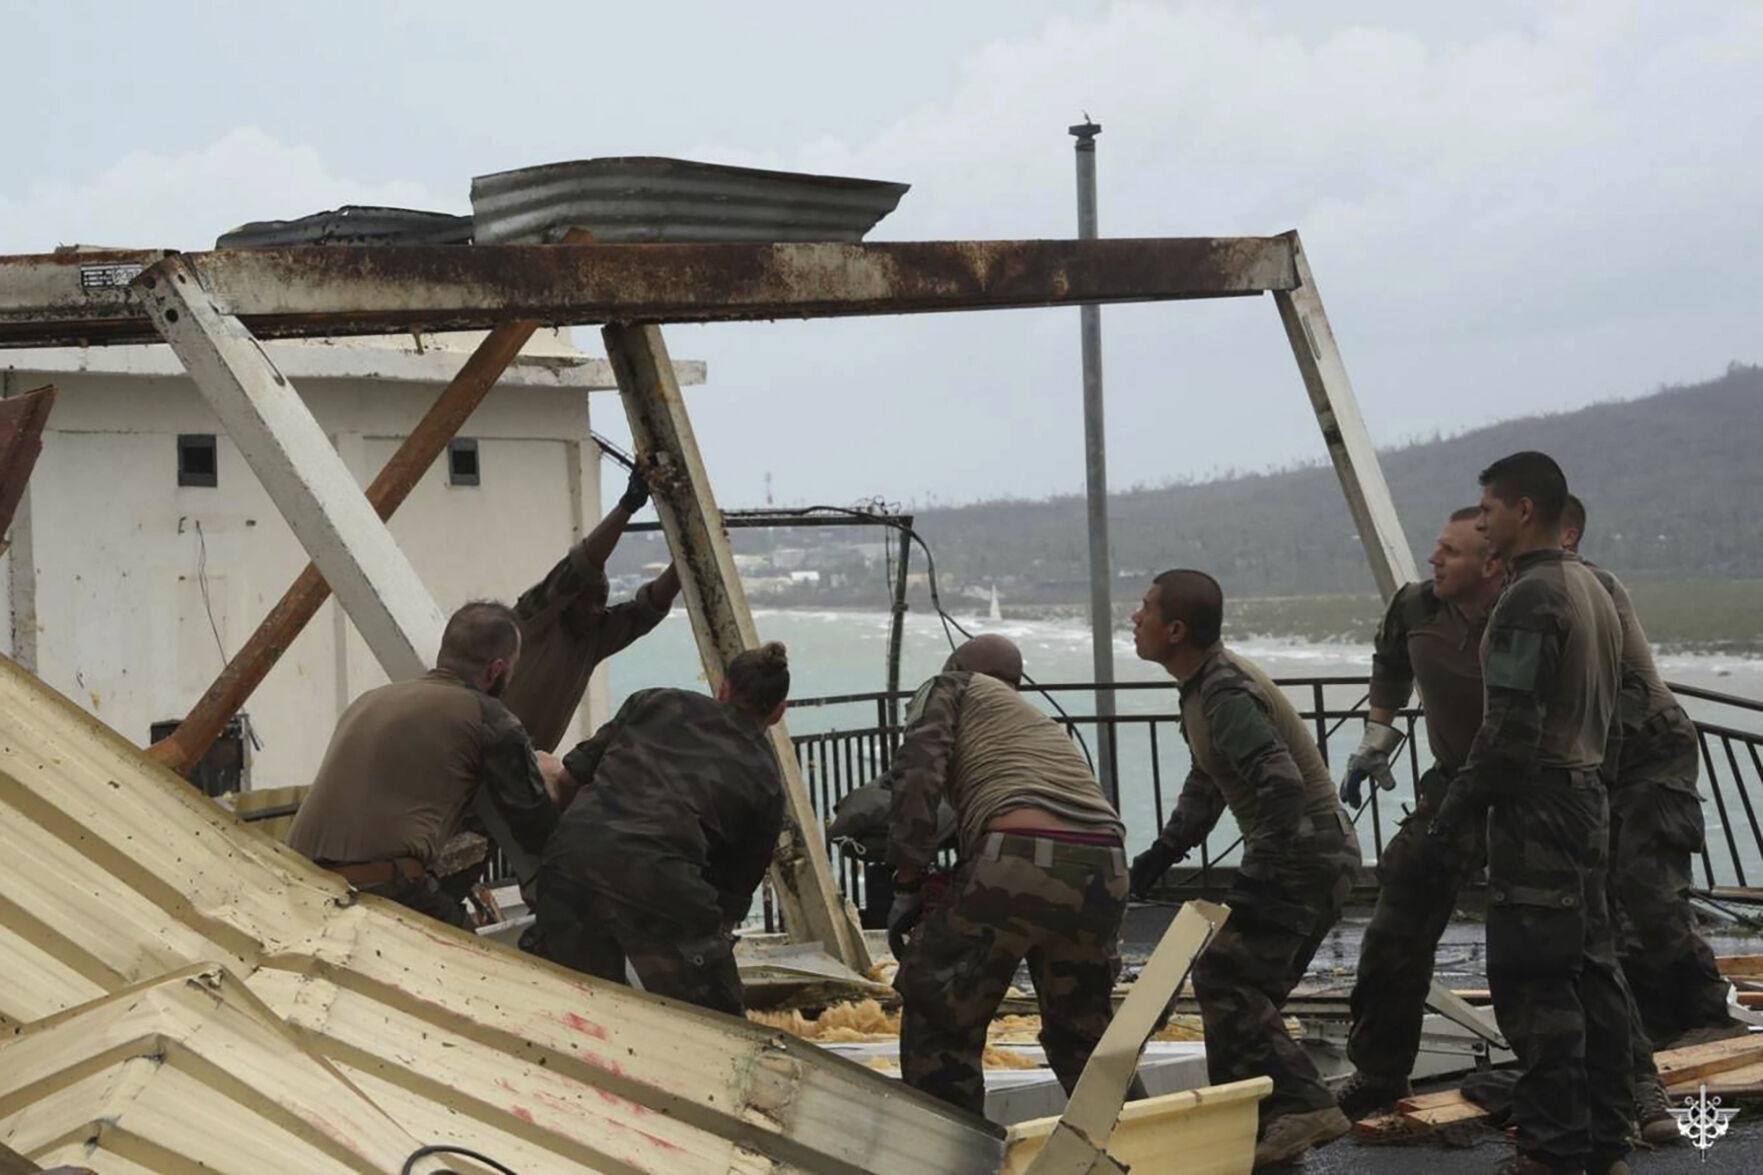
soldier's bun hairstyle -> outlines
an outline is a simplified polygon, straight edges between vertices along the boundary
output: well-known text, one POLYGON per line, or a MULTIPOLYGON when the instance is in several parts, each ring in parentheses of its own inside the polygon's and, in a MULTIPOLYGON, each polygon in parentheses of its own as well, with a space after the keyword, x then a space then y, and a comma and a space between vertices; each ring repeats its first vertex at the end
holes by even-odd
POLYGON ((476 600, 463 605, 449 618, 435 665, 469 679, 496 660, 512 658, 520 643, 520 633, 517 619, 512 609, 498 601, 476 600))
POLYGON ((1536 451, 1522 451, 1500 459, 1482 471, 1478 483, 1509 506, 1525 498, 1532 500, 1538 523, 1547 528, 1558 528, 1561 524, 1568 497, 1568 483, 1560 467, 1549 455, 1536 451))
POLYGON ((726 675, 732 703, 755 717, 767 718, 787 699, 790 687, 790 674, 786 647, 780 642, 769 642, 756 649, 746 651, 736 656, 729 664, 726 675))
POLYGON ((1174 569, 1163 572, 1156 577, 1160 613, 1166 625, 1181 619, 1187 625, 1190 641, 1195 648, 1206 649, 1219 642, 1222 630, 1223 596, 1221 587, 1213 577, 1203 572, 1189 569, 1174 569))

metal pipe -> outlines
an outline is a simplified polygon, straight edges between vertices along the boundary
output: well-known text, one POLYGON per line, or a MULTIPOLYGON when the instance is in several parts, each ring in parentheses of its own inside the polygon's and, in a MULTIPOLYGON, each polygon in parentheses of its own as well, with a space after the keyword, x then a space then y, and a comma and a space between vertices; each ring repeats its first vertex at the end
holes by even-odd
MULTIPOLYGON (((196 766, 236 713, 329 597, 331 590, 315 564, 309 564, 174 731, 147 749, 151 757, 180 774, 196 766)), ((393 514, 474 411, 540 325, 537 321, 509 322, 493 328, 384 467, 365 494, 382 521, 393 514)))
MULTIPOLYGON (((1096 714, 1104 723, 1115 715, 1113 650, 1112 571, 1109 543, 1102 360, 1099 305, 1091 303, 1080 307, 1091 615, 1096 714)), ((1068 128, 1075 140, 1076 179, 1079 240, 1097 239, 1095 140, 1103 128, 1087 119, 1084 123, 1068 128)), ((1103 787, 1117 808, 1119 803, 1119 783, 1109 738, 1098 739, 1098 773, 1103 787)))
POLYGON ((887 659, 887 712, 888 726, 899 725, 899 700, 894 696, 899 690, 904 618, 907 610, 908 568, 911 549, 912 516, 907 516, 899 533, 900 548, 892 591, 892 600, 887 659))

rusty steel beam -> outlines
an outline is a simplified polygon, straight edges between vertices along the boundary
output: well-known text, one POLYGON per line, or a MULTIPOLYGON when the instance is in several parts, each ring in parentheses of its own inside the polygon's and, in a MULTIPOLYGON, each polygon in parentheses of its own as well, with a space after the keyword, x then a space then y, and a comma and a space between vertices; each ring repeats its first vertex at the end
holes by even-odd
MULTIPOLYGON (((194 768, 234 716, 332 593, 316 565, 310 562, 173 733, 148 748, 148 755, 180 774, 194 768)), ((532 321, 507 322, 491 330, 365 491, 369 502, 382 520, 390 518, 468 419, 540 325, 532 321)))
POLYGON ((0 399, 0 553, 6 549, 5 538, 42 448, 42 434, 56 395, 56 387, 49 385, 12 397, 0 399))
MULTIPOLYGON (((262 338, 480 329, 514 318, 569 325, 615 322, 696 322, 871 315, 1252 295, 1297 286, 1290 239, 1275 237, 921 242, 867 244, 785 243, 290 248, 189 253, 180 260, 200 277, 215 304, 262 338)), ((136 284, 149 280, 157 265, 148 254, 128 254, 84 270, 62 257, 0 257, 0 346, 153 341, 157 338, 136 304, 113 287, 80 284, 121 279, 132 265, 149 263, 136 284)))

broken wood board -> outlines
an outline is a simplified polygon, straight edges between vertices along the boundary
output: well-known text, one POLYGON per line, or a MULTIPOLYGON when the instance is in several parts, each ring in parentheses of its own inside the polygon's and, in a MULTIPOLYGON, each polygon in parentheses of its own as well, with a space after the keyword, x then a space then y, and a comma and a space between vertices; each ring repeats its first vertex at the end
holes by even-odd
MULTIPOLYGON (((343 1099, 350 1084, 411 1138, 459 1143, 525 1171, 608 1170, 674 1175, 864 1170, 997 1172, 1003 1160, 1003 1130, 780 1032, 582 976, 366 895, 247 826, 11 661, 0 656, 0 1014, 29 1033, 31 1024, 198 965, 222 968, 344 1082, 311 1084, 315 1100, 343 1099)), ((67 1055, 101 1056, 93 1019, 73 1017, 43 1031, 38 1046, 67 1055)), ((192 1096, 186 1113, 157 1138, 191 1154, 206 1153, 200 1131, 212 1126, 210 1101, 192 1096)), ((92 1096, 52 1107, 64 1122, 83 1106, 96 1122, 109 1103, 94 1089, 92 1096)), ((61 1145, 45 1133, 39 1159, 61 1145)), ((312 1067, 285 1049, 288 1065, 312 1067)))
POLYGON ((1730 1071, 1763 1064, 1763 1034, 1753 1034, 1655 1054, 1655 1061, 1661 1081, 1671 1090, 1687 1086, 1691 1093, 1703 1081, 1713 1084, 1712 1078, 1730 1071))
POLYGON ((1729 978, 1746 978, 1763 979, 1763 955, 1744 955, 1742 956, 1723 956, 1715 958, 1720 975, 1729 978))

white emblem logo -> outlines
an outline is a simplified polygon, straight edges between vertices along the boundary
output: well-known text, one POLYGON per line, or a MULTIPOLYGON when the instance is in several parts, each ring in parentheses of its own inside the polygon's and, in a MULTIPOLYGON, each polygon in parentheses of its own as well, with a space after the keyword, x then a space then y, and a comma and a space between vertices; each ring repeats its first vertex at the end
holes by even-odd
POLYGON ((1679 1130, 1701 1153, 1701 1160, 1705 1163, 1707 1152, 1715 1141, 1727 1132, 1732 1118, 1738 1114, 1737 1108, 1721 1108, 1719 1097, 1709 1098, 1704 1083, 1695 1098, 1683 1098, 1683 1108, 1673 1108, 1669 1111, 1677 1121, 1679 1130))

